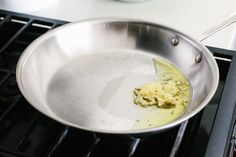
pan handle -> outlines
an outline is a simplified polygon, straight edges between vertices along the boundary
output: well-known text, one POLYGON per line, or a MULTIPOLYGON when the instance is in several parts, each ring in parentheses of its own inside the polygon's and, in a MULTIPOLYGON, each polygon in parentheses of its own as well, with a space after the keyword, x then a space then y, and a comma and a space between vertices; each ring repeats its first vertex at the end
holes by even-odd
POLYGON ((203 33, 200 39, 200 43, 201 42, 213 35, 219 31, 227 27, 236 22, 236 12, 233 13, 229 16, 223 21, 217 25, 211 28, 203 33))

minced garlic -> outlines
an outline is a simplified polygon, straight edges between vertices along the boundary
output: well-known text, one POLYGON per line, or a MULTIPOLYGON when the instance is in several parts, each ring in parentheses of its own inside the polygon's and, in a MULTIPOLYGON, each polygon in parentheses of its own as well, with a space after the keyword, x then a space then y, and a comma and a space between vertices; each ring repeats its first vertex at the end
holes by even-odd
POLYGON ((177 105, 181 105, 185 107, 189 104, 191 94, 190 93, 190 85, 180 71, 179 71, 173 66, 166 63, 163 63, 159 61, 157 63, 165 68, 165 71, 160 74, 159 75, 159 80, 155 82, 144 84, 143 86, 134 89, 134 103, 143 107, 154 106, 160 108, 173 108, 177 105))

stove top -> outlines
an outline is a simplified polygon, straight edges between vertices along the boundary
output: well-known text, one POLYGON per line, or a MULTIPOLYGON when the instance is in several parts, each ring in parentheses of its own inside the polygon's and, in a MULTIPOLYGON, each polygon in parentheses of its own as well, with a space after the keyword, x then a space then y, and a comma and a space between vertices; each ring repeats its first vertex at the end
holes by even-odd
POLYGON ((116 157, 141 157, 145 156, 152 157, 200 157, 204 156, 209 157, 221 157, 228 156, 234 148, 234 136, 233 130, 236 117, 235 111, 236 93, 236 52, 211 47, 207 47, 214 55, 219 66, 220 74, 220 82, 216 94, 208 105, 198 114, 181 125, 166 131, 140 139, 132 139, 125 136, 97 134, 69 127, 61 124, 45 116, 37 111, 24 99, 17 86, 15 75, 16 63, 24 49, 35 39, 49 30, 64 24, 67 22, 33 16, 0 10, 0 156, 7 157, 62 157, 66 156, 91 157, 104 157, 109 156, 116 157))

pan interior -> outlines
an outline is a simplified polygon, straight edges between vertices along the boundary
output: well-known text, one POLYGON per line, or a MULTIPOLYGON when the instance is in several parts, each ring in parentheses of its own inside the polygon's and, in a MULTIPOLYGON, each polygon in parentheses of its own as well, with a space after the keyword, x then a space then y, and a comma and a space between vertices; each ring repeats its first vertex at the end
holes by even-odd
POLYGON ((133 90, 143 84, 151 82, 156 78, 156 73, 153 61, 151 60, 156 56, 140 51, 120 51, 98 52, 86 55, 76 58, 59 69, 52 78, 49 84, 47 92, 47 103, 55 115, 72 123, 77 124, 91 128, 111 130, 121 130, 144 129, 150 127, 157 127, 158 125, 162 125, 174 120, 182 114, 184 110, 177 106, 173 115, 173 109, 162 109, 154 107, 143 108, 133 103, 133 90))

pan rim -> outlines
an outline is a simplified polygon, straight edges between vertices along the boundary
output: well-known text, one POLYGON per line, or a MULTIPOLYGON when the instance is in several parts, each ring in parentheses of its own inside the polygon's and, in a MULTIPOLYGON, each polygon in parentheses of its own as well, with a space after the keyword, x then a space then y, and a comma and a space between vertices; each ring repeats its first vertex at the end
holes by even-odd
POLYGON ((199 41, 187 34, 167 26, 145 20, 133 18, 103 17, 93 18, 82 20, 75 22, 69 23, 54 29, 42 35, 36 39, 24 50, 19 59, 17 63, 16 70, 16 80, 20 90, 23 95, 30 104, 40 112, 48 117, 53 119, 63 124, 76 128, 88 131, 103 133, 108 134, 127 134, 131 135, 151 133, 160 132, 174 127, 189 119, 198 113, 207 105, 214 95, 217 89, 219 81, 219 71, 218 66, 211 52, 199 41), (58 117, 52 112, 45 113, 45 112, 40 110, 34 102, 28 95, 24 84, 22 72, 26 63, 31 56, 34 52, 34 49, 44 41, 49 38, 53 36, 62 30, 66 29, 69 27, 83 23, 88 23, 92 24, 97 23, 102 23, 105 22, 121 22, 134 23, 152 26, 164 29, 170 31, 174 32, 176 34, 180 35, 193 44, 197 48, 206 55, 206 59, 212 68, 212 72, 216 78, 214 78, 211 89, 207 96, 200 105, 195 108, 191 113, 185 114, 177 119, 169 123, 160 126, 149 128, 133 130, 129 130, 121 131, 111 130, 95 129, 86 127, 69 122, 62 119, 58 117))

